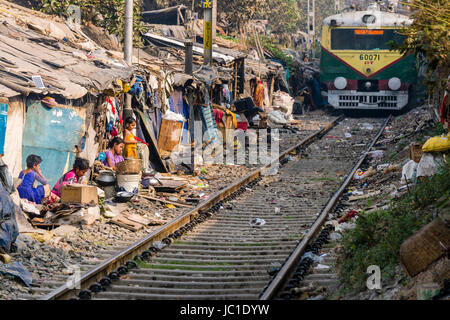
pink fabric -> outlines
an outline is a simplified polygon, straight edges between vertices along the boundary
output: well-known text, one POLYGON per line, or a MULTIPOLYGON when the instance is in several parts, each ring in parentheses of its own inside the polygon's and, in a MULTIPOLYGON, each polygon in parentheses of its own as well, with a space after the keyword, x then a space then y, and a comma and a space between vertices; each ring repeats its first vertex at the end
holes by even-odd
POLYGON ((76 183, 78 182, 78 178, 76 175, 74 170, 71 170, 61 177, 55 185, 52 191, 52 193, 56 194, 59 197, 61 197, 61 190, 62 186, 69 184, 76 183))

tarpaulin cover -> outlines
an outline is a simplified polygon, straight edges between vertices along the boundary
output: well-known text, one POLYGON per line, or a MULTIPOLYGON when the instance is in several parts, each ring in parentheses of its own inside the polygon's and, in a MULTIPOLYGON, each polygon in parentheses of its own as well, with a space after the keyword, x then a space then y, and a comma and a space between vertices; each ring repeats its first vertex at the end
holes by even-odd
POLYGON ((8 104, 0 102, 0 154, 4 154, 5 138, 6 129, 7 125, 8 104))
POLYGON ((22 280, 27 287, 31 287, 32 280, 32 276, 31 272, 27 271, 22 264, 16 261, 15 261, 8 264, 4 264, 0 263, 0 273, 3 274, 8 274, 18 278, 22 280))
POLYGON ((0 183, 0 247, 6 252, 10 252, 11 246, 16 240, 19 233, 17 224, 15 216, 15 205, 9 195, 2 183, 0 183))

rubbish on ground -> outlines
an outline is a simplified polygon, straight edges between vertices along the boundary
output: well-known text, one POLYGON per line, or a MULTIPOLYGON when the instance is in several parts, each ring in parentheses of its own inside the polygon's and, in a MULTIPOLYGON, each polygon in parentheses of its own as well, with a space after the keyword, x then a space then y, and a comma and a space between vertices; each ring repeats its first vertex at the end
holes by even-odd
POLYGON ((271 111, 268 113, 268 117, 270 121, 276 124, 280 124, 282 125, 287 124, 287 121, 284 115, 281 111, 275 110, 277 111, 271 111))
POLYGON ((158 242, 154 242, 153 241, 152 246, 159 250, 161 250, 167 245, 160 241, 156 241, 158 242))
POLYGON ((442 155, 438 155, 433 156, 433 154, 429 153, 424 153, 417 166, 417 172, 416 176, 419 177, 426 177, 431 176, 435 174, 439 168, 439 167, 444 161, 442 155))
POLYGON ((275 207, 275 214, 279 214, 280 212, 280 208, 279 207, 275 207))
POLYGON ((338 220, 338 223, 342 223, 348 221, 348 220, 353 218, 354 217, 358 214, 358 212, 354 210, 348 212, 338 220))
POLYGON ((388 163, 384 163, 386 164, 377 165, 377 166, 376 170, 379 171, 383 170, 389 167, 390 166, 392 166, 388 163))
POLYGON ((355 228, 355 223, 345 222, 344 222, 340 224, 335 228, 336 233, 337 232, 342 232, 347 230, 351 230, 355 228))
POLYGON ((329 270, 330 268, 330 266, 324 265, 319 263, 315 268, 314 266, 314 270, 317 271, 322 271, 329 270))
POLYGON ((21 199, 20 201, 22 210, 25 212, 33 214, 38 216, 40 215, 40 211, 38 210, 34 204, 25 199, 21 199))
POLYGON ((42 243, 50 241, 53 238, 54 234, 48 231, 44 230, 41 231, 41 232, 27 233, 22 233, 25 235, 27 235, 38 241, 42 243))
POLYGON ((337 241, 341 239, 342 239, 342 235, 338 233, 334 232, 330 234, 330 240, 333 241, 337 241))
POLYGON ((442 245, 447 248, 450 247, 450 233, 448 227, 439 219, 435 219, 405 241, 404 241, 400 247, 400 261, 407 274, 412 277, 424 270, 433 262, 440 258, 444 252, 442 245))
POLYGON ((5 263, 3 264, 8 264, 12 259, 10 255, 6 254, 1 254, 0 252, 0 262, 5 263))
POLYGON ((373 125, 370 124, 366 122, 361 124, 361 128, 365 130, 372 130, 374 129, 373 125))
POLYGON ((362 180, 371 176, 375 174, 376 174, 376 170, 371 167, 365 172, 360 169, 358 169, 355 173, 353 177, 356 180, 362 180))
POLYGON ((381 161, 384 155, 384 151, 380 150, 376 150, 368 152, 368 156, 372 159, 376 160, 381 161))
POLYGON ((177 209, 175 208, 177 207, 172 204, 165 204, 166 207, 172 209, 177 209))
POLYGON ((0 263, 0 274, 7 275, 5 274, 11 275, 22 280, 24 284, 28 287, 31 287, 32 279, 32 273, 27 270, 24 267, 20 262, 14 261, 14 262, 6 264, 0 263))
POLYGON ((281 263, 277 262, 272 262, 268 268, 267 269, 267 273, 271 276, 272 276, 277 272, 279 271, 281 267, 281 263))
POLYGON ((354 196, 356 196, 363 195, 364 193, 363 191, 355 190, 351 191, 347 194, 354 196))
POLYGON ((264 223, 266 223, 264 219, 258 218, 252 218, 249 223, 251 227, 258 226, 262 226, 266 224, 264 223))
POLYGON ((400 182, 403 184, 405 184, 409 181, 410 182, 414 182, 416 178, 416 172, 418 165, 414 160, 410 160, 403 166, 402 170, 402 174, 400 182))
MULTIPOLYGON (((191 206, 183 203, 172 201, 161 198, 146 196, 142 195, 138 195, 138 196, 148 200, 155 201, 157 201, 165 204, 169 204, 173 206, 185 207, 186 208, 191 208, 191 206)), ((170 206, 169 208, 171 208, 170 206)))
POLYGON ((352 134, 347 132, 345 134, 344 132, 344 137, 347 138, 351 138, 352 136, 352 134))
POLYGON ((79 230, 77 227, 68 225, 64 225, 50 231, 57 236, 62 236, 62 237, 70 235, 78 231, 79 230))
POLYGON ((318 263, 319 264, 323 262, 325 257, 327 256, 327 254, 323 254, 319 256, 314 254, 313 252, 309 251, 305 253, 304 253, 300 261, 300 264, 304 259, 308 258, 311 259, 314 263, 318 263))
POLYGON ((382 192, 379 190, 375 190, 377 191, 370 192, 366 194, 354 196, 350 196, 348 200, 351 201, 355 201, 372 197, 373 196, 380 194, 382 192))
POLYGON ((97 187, 97 194, 99 198, 105 198, 105 191, 104 191, 101 189, 97 187))
POLYGON ((422 149, 423 152, 440 152, 450 150, 450 135, 444 137, 443 136, 439 136, 433 137, 427 140, 423 146, 422 149))

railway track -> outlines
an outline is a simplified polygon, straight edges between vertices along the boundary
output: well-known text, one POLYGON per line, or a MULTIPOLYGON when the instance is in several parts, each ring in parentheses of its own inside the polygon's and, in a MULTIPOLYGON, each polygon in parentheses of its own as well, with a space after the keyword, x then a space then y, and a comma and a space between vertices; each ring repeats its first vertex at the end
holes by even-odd
MULTIPOLYGON (((339 185, 336 181, 329 186, 335 188, 323 191, 329 173, 336 174, 336 170, 349 171, 351 164, 345 151, 331 155, 326 148, 322 149, 316 145, 327 132, 346 131, 340 117, 281 154, 279 159, 282 166, 277 176, 262 176, 264 167, 254 171, 234 184, 218 192, 197 207, 185 213, 143 239, 128 246, 126 241, 84 266, 90 270, 83 274, 74 289, 66 283, 47 294, 43 299, 67 299, 72 298, 91 299, 259 299, 270 299, 276 297, 288 280, 294 265, 301 256, 297 251, 302 243, 311 241, 320 228, 318 222, 331 202, 330 195, 339 185), (263 219, 265 223, 260 226, 251 226, 250 221, 256 218, 263 219), (269 273, 274 269, 278 269, 282 268, 273 281, 269 273), (324 168, 327 174, 317 176, 317 172, 324 168), (115 250, 121 250, 117 255, 107 258, 115 250), (282 281, 277 280, 281 274, 285 274, 282 281), (166 246, 160 250, 161 240, 166 246), (297 160, 290 158, 295 152, 297 160), (102 258, 108 259, 98 264, 102 258), (312 233, 313 228, 318 229, 312 233)), ((59 276, 53 285, 61 284, 65 277, 59 276)), ((361 147, 353 152, 359 156, 361 147)), ((49 288, 43 288, 41 292, 49 292, 49 288)), ((374 121, 379 126, 380 121, 374 121)))

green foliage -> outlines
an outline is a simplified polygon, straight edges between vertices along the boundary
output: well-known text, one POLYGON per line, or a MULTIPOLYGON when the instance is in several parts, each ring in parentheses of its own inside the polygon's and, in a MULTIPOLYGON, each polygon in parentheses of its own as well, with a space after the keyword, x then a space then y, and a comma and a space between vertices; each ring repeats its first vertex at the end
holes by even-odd
POLYGON ((277 60, 281 61, 288 69, 292 68, 293 63, 293 59, 291 56, 287 55, 281 51, 278 44, 276 44, 272 38, 266 36, 262 36, 260 39, 261 45, 263 48, 271 52, 277 60))
POLYGON ((433 177, 410 188, 410 192, 403 196, 400 201, 392 201, 390 209, 372 212, 368 214, 362 214, 356 221, 356 228, 343 234, 342 243, 344 250, 344 260, 340 267, 340 277, 346 291, 359 291, 364 289, 367 277, 366 270, 369 265, 378 265, 381 269, 382 279, 389 280, 395 276, 395 267, 399 264, 398 255, 401 244, 408 238, 433 219, 433 214, 449 206, 450 190, 450 163, 446 163, 433 177))
MULTIPOLYGON (((125 0, 46 0, 42 0, 43 4, 41 10, 46 13, 60 16, 66 18, 69 16, 67 10, 70 5, 74 5, 79 7, 81 11, 81 18, 83 23, 92 23, 107 30, 112 34, 120 35, 123 40, 124 28, 124 22, 125 0)), ((141 18, 141 0, 134 0, 133 24, 134 32, 134 44, 138 46, 142 44, 141 34, 144 32, 144 28, 141 18)))
POLYGON ((221 38, 224 39, 232 41, 236 43, 239 43, 239 40, 231 36, 225 36, 218 33, 216 36, 221 38))
POLYGON ((428 67, 426 79, 426 83, 430 92, 435 89, 440 90, 445 87, 450 70, 450 39, 449 35, 450 25, 450 1, 446 0, 414 0, 404 4, 409 6, 414 12, 411 18, 415 20, 409 28, 403 28, 402 33, 408 36, 406 40, 399 48, 403 54, 411 51, 418 56, 424 57, 428 67))

